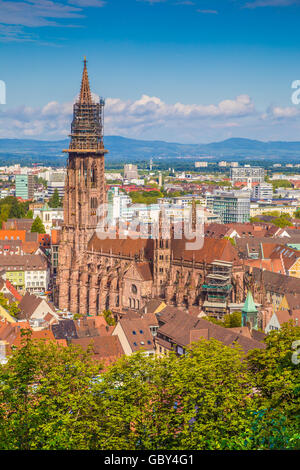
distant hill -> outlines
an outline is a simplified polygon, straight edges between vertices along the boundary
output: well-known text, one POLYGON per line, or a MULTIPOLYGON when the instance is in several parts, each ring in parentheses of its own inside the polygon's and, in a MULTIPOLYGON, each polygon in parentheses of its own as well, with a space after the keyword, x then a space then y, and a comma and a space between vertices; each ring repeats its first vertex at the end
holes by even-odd
MULTIPOLYGON (((105 136, 105 146, 109 151, 107 159, 116 162, 147 160, 151 158, 160 158, 165 160, 177 158, 190 158, 195 160, 200 157, 205 158, 214 158, 218 160, 225 160, 234 159, 238 161, 253 159, 257 160, 300 161, 300 142, 292 142, 276 141, 266 142, 241 138, 233 138, 218 142, 206 144, 183 144, 160 141, 148 141, 126 138, 118 136, 105 136)), ((24 139, 0 139, 0 165, 19 162, 23 164, 40 163, 58 165, 65 165, 66 159, 66 154, 62 154, 62 149, 67 148, 69 143, 68 139, 57 141, 44 141, 24 139)))

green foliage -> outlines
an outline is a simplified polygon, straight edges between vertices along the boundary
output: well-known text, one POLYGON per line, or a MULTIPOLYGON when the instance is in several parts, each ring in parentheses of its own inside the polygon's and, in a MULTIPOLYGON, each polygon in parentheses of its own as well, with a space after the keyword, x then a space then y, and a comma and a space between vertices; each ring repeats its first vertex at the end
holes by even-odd
POLYGON ((43 184, 44 188, 47 188, 48 185, 47 180, 41 177, 34 176, 34 183, 37 184, 43 184))
POLYGON ((287 180, 268 180, 267 182, 272 184, 273 188, 273 191, 278 188, 292 188, 292 184, 287 180))
POLYGON ((229 240, 232 245, 232 246, 236 246, 236 242, 234 238, 226 236, 223 238, 229 240))
POLYGON ((250 217, 250 223, 255 224, 255 223, 259 223, 262 221, 257 217, 250 217))
POLYGON ((26 213, 24 205, 21 203, 15 198, 13 198, 10 207, 9 214, 9 218, 24 218, 26 213))
POLYGON ((241 327, 242 317, 242 313, 239 311, 237 311, 230 314, 226 314, 224 317, 224 327, 229 328, 241 327))
POLYGON ((262 392, 263 400, 271 407, 275 409, 279 407, 281 411, 285 411, 286 415, 292 417, 299 413, 300 407, 300 397, 299 393, 300 381, 300 370, 299 365, 294 365, 291 359, 294 352, 292 348, 293 342, 300 339, 300 327, 291 326, 290 322, 282 325, 281 330, 272 331, 268 334, 265 341, 267 346, 267 350, 255 350, 249 354, 249 363, 254 374, 256 385, 262 392))
POLYGON ((24 218, 28 210, 29 204, 28 202, 19 202, 18 199, 12 196, 7 197, 0 200, 0 225, 2 229, 2 225, 3 221, 7 221, 8 218, 24 218))
POLYGON ((110 450, 212 450, 299 449, 299 366, 291 362, 292 342, 300 337, 300 328, 285 324, 281 330, 271 333, 266 340, 266 350, 258 349, 245 356, 238 347, 228 347, 213 339, 192 344, 181 357, 171 353, 163 358, 146 356, 141 352, 120 359, 99 376, 100 368, 91 358, 90 351, 84 352, 79 348, 61 346, 53 342, 33 341, 28 331, 24 332, 22 347, 14 351, 6 364, 0 366, 0 449, 39 449, 44 450, 75 449, 110 450))
POLYGON ((280 211, 266 211, 263 215, 269 216, 273 217, 272 222, 275 225, 279 227, 283 228, 287 226, 292 226, 291 215, 290 217, 289 213, 280 213, 280 211))
POLYGON ((41 220, 39 216, 37 216, 33 223, 31 228, 31 232, 37 232, 41 234, 42 234, 46 233, 44 225, 41 220))
POLYGON ((49 206, 52 208, 56 208, 61 207, 61 201, 59 196, 58 189, 56 188, 53 194, 49 200, 49 206))
POLYGON ((157 190, 152 190, 154 191, 142 191, 132 192, 129 194, 133 203, 138 204, 136 203, 143 204, 147 204, 147 205, 151 204, 155 204, 157 201, 157 199, 163 197, 163 193, 157 190))
POLYGON ((228 328, 241 327, 242 315, 240 311, 236 311, 231 314, 225 314, 223 318, 219 320, 209 316, 204 317, 204 318, 212 323, 228 328))
POLYGON ((28 210, 29 204, 28 202, 19 202, 18 199, 13 196, 8 196, 0 200, 0 226, 2 229, 2 223, 7 221, 7 219, 19 219, 25 217, 28 210))
POLYGON ((74 313, 73 320, 77 321, 75 320, 77 320, 83 317, 83 315, 78 313, 77 313, 75 315, 74 313))
POLYGON ((52 342, 47 344, 42 341, 33 341, 30 337, 30 331, 23 330, 24 335, 22 348, 14 352, 6 365, 0 367, 0 446, 2 450, 18 449, 22 450, 45 449, 85 449, 93 447, 93 440, 98 440, 98 429, 105 418, 105 410, 101 408, 101 400, 96 403, 97 398, 93 393, 92 380, 99 372, 99 367, 90 358, 90 354, 74 347, 64 347, 52 342), (95 419, 98 412, 99 425, 95 419))
POLYGON ((3 293, 0 292, 0 304, 11 316, 16 317, 20 311, 19 306, 18 308, 18 303, 16 302, 9 303, 9 300, 5 297, 3 293))
POLYGON ((116 323, 116 322, 112 313, 111 310, 104 310, 103 313, 103 315, 107 324, 110 326, 114 326, 116 323))
POLYGON ((300 219, 300 209, 299 209, 294 213, 294 217, 300 219))
POLYGON ((283 228, 287 226, 293 226, 292 222, 291 222, 289 214, 282 214, 271 222, 273 223, 273 224, 281 228, 283 228))
POLYGON ((26 213, 26 218, 31 219, 33 219, 33 211, 32 210, 28 210, 27 215, 26 213))

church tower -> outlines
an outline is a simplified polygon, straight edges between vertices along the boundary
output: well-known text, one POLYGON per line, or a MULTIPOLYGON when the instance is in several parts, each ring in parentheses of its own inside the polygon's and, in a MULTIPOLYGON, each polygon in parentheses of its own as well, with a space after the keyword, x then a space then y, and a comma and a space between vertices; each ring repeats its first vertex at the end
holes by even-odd
POLYGON ((159 214, 158 228, 158 232, 157 236, 154 241, 154 290, 153 295, 159 297, 165 297, 165 285, 169 276, 170 272, 171 260, 171 245, 170 226, 166 218, 166 214, 163 208, 159 214))
POLYGON ((74 105, 69 148, 63 152, 68 153, 67 170, 64 197, 64 223, 62 229, 59 251, 58 281, 59 293, 58 298, 59 308, 73 310, 77 308, 79 293, 76 292, 76 273, 80 264, 84 261, 84 254, 89 240, 96 229, 99 218, 97 208, 102 204, 106 203, 105 178, 104 171, 104 156, 106 152, 103 141, 104 99, 95 99, 90 90, 86 58, 84 58, 84 65, 80 93, 74 105))

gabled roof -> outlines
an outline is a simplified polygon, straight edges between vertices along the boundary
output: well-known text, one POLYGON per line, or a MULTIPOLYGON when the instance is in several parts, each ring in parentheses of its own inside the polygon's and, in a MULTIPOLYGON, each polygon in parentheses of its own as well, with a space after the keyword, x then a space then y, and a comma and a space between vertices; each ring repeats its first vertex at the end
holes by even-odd
POLYGON ((137 270, 143 280, 146 281, 153 280, 152 272, 151 268, 150 263, 146 262, 141 262, 135 264, 137 270))
POLYGON ((33 314, 41 303, 42 302, 42 298, 36 296, 31 294, 27 291, 24 297, 23 297, 18 306, 21 311, 21 312, 18 316, 19 319, 30 319, 33 314))
POLYGON ((300 293, 286 293, 285 296, 285 298, 289 307, 290 310, 300 309, 300 293))
MULTIPOLYGON (((191 343, 191 338, 201 338, 209 339, 213 338, 223 343, 224 345, 231 346, 236 342, 241 345, 244 352, 257 348, 261 349, 265 349, 265 344, 224 327, 216 325, 209 321, 200 318, 198 319, 178 309, 174 309, 172 314, 168 315, 166 323, 159 327, 158 334, 168 337, 176 344, 186 347, 191 343)), ((156 341, 159 345, 160 340, 159 336, 157 336, 156 341)))
POLYGON ((143 349, 148 350, 154 349, 153 339, 152 335, 150 331, 148 322, 144 319, 124 319, 119 319, 119 324, 124 332, 128 342, 133 352, 143 349))
POLYGON ((158 309, 159 311, 163 309, 167 305, 160 299, 152 299, 148 301, 140 311, 139 313, 143 314, 150 313, 156 313, 158 309))
POLYGON ((120 342, 118 336, 98 336, 93 338, 84 338, 72 339, 71 342, 72 344, 80 346, 85 350, 90 346, 92 349, 93 354, 93 358, 98 361, 104 360, 106 365, 113 362, 125 354, 120 342))
POLYGON ((28 321, 42 302, 45 302, 53 314, 55 313, 50 303, 46 302, 46 300, 36 296, 36 295, 26 292, 25 296, 22 298, 18 306, 21 311, 21 312, 18 316, 19 319, 28 319, 28 321))
POLYGON ((47 260, 44 255, 25 254, 27 255, 0 255, 0 267, 13 268, 16 270, 20 269, 21 270, 45 270, 48 268, 48 264, 47 260))
POLYGON ((171 239, 171 247, 174 259, 182 259, 190 261, 195 260, 196 262, 211 263, 215 260, 219 260, 233 262, 239 262, 239 259, 237 251, 232 245, 229 240, 223 239, 204 238, 202 247, 197 249, 187 249, 187 244, 192 244, 196 239, 189 240, 184 237, 181 239, 171 239))
POLYGON ((50 341, 55 341, 54 335, 50 329, 44 329, 39 331, 35 331, 31 330, 29 323, 26 321, 22 322, 11 323, 3 322, 5 323, 0 322, 0 340, 6 341, 10 350, 12 346, 20 347, 22 343, 22 339, 21 330, 24 329, 28 329, 32 331, 32 339, 50 341))
POLYGON ((267 291, 279 293, 283 295, 287 293, 300 293, 300 279, 295 277, 289 276, 268 271, 267 270, 263 271, 258 268, 254 267, 252 271, 252 275, 255 281, 261 284, 265 287, 267 291))
POLYGON ((107 238, 105 239, 100 239, 95 232, 88 244, 88 250, 97 252, 110 253, 117 255, 122 254, 120 255, 133 257, 138 254, 143 250, 144 250, 145 259, 153 259, 154 241, 153 239, 141 239, 143 238, 133 239, 130 238, 120 239, 117 237, 114 239, 107 238))
POLYGON ((299 325, 300 327, 300 310, 294 310, 290 311, 286 310, 282 310, 275 312, 275 314, 277 318, 280 325, 287 323, 291 321, 296 325, 299 325))
POLYGON ((20 302, 22 299, 22 297, 17 290, 10 282, 11 281, 7 280, 5 282, 6 287, 14 298, 15 298, 15 300, 20 302))
POLYGON ((78 338, 77 333, 74 322, 73 320, 66 319, 60 321, 56 324, 51 325, 51 329, 54 335, 55 339, 59 340, 60 339, 64 339, 69 340, 73 338, 78 338))

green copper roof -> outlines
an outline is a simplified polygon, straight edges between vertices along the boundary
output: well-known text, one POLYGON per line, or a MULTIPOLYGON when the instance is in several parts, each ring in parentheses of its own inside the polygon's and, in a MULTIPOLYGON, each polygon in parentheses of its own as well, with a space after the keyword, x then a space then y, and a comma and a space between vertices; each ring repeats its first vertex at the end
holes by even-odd
POLYGON ((248 291, 247 297, 244 305, 242 309, 242 312, 248 313, 252 313, 257 312, 257 311, 253 298, 251 291, 248 291))

